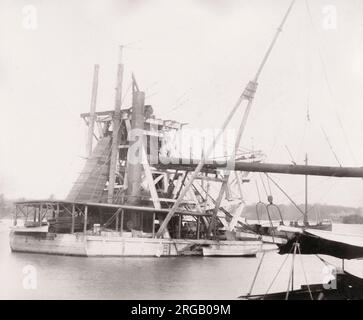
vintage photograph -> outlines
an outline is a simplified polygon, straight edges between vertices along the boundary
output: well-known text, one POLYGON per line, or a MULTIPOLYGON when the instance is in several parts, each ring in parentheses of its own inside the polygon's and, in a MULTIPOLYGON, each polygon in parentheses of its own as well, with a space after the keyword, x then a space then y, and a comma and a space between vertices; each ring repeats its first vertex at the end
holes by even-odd
POLYGON ((106 300, 161 301, 210 300, 208 304, 179 304, 172 308, 141 303, 129 308, 128 315, 229 315, 233 310, 227 301, 259 300, 363 300, 363 61, 363 2, 359 0, 99 0, 60 1, 56 0, 1 0, 0 9, 0 300, 106 300))

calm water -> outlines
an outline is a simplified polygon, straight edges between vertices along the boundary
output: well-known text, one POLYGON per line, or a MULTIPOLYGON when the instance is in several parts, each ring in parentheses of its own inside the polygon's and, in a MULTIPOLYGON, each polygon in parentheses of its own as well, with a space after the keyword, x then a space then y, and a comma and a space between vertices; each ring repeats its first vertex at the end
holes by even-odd
MULTIPOLYGON (((0 299, 233 299, 248 291, 261 255, 256 258, 214 258, 192 257, 160 258, 95 258, 73 257, 18 253, 11 253, 8 242, 8 222, 0 221, 0 299), (23 289, 24 267, 29 265, 35 267, 37 278, 37 289, 23 289)), ((286 256, 280 256, 275 252, 267 252, 254 289, 253 293, 264 293, 286 256)), ((324 265, 314 256, 304 256, 302 260, 310 283, 323 281, 325 274, 324 265)), ((284 266, 271 291, 286 290, 291 261, 291 256, 284 266)), ((346 270, 363 278, 363 261, 345 261, 346 270)), ((356 233, 363 234, 363 225, 334 225, 333 231, 356 233)), ((302 268, 298 256, 295 262, 295 286, 305 283, 302 268)), ((341 262, 336 259, 327 259, 339 267, 341 262)))

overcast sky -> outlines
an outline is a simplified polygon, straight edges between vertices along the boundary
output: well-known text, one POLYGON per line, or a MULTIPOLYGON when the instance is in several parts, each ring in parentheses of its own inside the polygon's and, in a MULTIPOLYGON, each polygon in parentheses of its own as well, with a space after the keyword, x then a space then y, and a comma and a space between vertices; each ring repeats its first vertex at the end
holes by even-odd
MULTIPOLYGON (((162 118, 188 122, 192 128, 217 129, 245 86, 253 77, 261 60, 288 5, 290 0, 194 0, 172 1, 168 0, 70 1, 13 1, 1 0, 0 7, 0 191, 8 197, 45 198, 54 193, 58 199, 66 195, 84 162, 86 129, 78 114, 89 111, 93 65, 100 64, 99 92, 97 110, 113 109, 118 45, 131 43, 125 51, 124 60, 126 66, 124 92, 128 92, 131 70, 135 73, 141 90, 146 91, 146 102, 153 105, 156 115, 162 118)), ((363 3, 358 0, 310 0, 310 17, 304 0, 298 0, 260 78, 255 101, 242 143, 245 148, 261 149, 267 156, 267 161, 289 163, 291 159, 286 149, 287 145, 296 163, 302 163, 308 151, 310 164, 363 166, 363 3), (334 156, 323 133, 323 128, 338 159, 334 156), (310 122, 305 120, 309 108, 310 122), (336 24, 333 16, 336 8, 336 24)), ((311 178, 310 201, 363 207, 363 180, 357 179, 311 178)), ((303 202, 304 188, 302 176, 274 176, 297 202, 303 202)), ((255 185, 251 183, 245 190, 247 202, 257 201, 255 185)), ((286 201, 277 190, 272 189, 277 202, 286 201)), ((241 120, 242 108, 231 127, 241 120)), ((129 103, 129 95, 125 96, 124 107, 129 103)))

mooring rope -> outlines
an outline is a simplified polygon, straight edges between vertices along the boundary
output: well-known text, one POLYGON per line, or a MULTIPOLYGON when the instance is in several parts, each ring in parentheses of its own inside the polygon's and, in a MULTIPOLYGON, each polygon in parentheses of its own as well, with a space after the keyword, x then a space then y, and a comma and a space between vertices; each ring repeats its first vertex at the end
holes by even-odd
POLYGON ((278 270, 273 279, 265 294, 264 293, 263 300, 264 298, 268 293, 275 281, 277 277, 282 269, 282 268, 286 262, 293 248, 294 247, 292 247, 287 255, 285 259, 278 270))
POLYGON ((293 291, 293 287, 294 277, 293 278, 294 273, 294 269, 295 259, 297 247, 297 242, 295 242, 293 246, 294 250, 293 251, 292 262, 291 266, 291 270, 289 278, 287 290, 285 298, 285 300, 288 300, 289 295, 290 291, 290 282, 291 284, 291 291, 293 291))
POLYGON ((309 283, 308 284, 307 275, 304 267, 303 260, 301 254, 301 252, 300 245, 298 245, 299 258, 301 266, 302 266, 302 268, 305 280, 309 293, 311 300, 314 300, 312 294, 309 283))
POLYGON ((250 296, 251 294, 256 281, 257 277, 258 274, 262 264, 266 251, 263 251, 263 253, 258 266, 252 282, 249 292, 248 291, 247 296, 250 296))

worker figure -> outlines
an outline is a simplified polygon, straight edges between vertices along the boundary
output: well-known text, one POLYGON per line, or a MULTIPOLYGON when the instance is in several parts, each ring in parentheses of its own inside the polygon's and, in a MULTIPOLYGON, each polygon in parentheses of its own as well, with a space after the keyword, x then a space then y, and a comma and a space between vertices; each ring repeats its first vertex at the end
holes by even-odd
POLYGON ((168 189, 167 187, 167 192, 166 194, 167 198, 172 198, 173 192, 175 187, 174 183, 172 179, 170 179, 169 182, 168 189))

